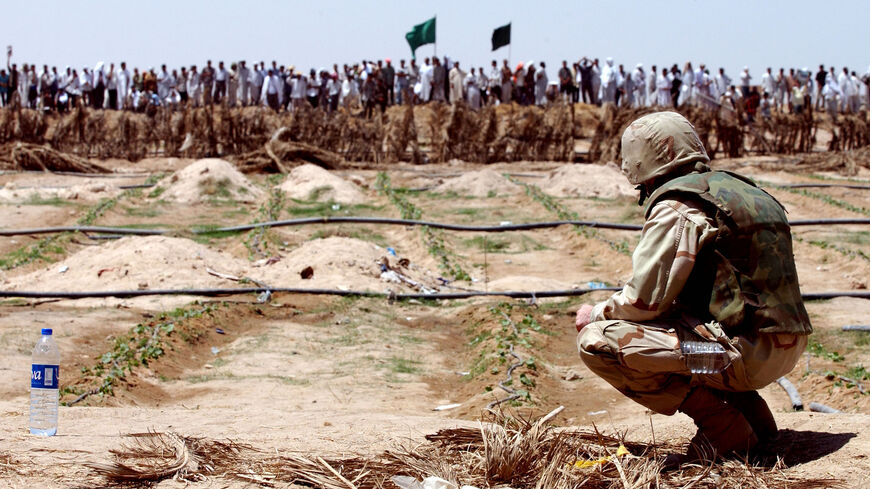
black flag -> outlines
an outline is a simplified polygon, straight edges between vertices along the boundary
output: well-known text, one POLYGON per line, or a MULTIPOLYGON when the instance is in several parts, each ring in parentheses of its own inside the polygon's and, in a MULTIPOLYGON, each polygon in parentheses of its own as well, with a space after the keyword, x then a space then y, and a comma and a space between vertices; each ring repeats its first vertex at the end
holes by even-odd
POLYGON ((503 46, 510 44, 511 38, 511 23, 494 29, 492 36, 492 51, 496 50, 503 46))

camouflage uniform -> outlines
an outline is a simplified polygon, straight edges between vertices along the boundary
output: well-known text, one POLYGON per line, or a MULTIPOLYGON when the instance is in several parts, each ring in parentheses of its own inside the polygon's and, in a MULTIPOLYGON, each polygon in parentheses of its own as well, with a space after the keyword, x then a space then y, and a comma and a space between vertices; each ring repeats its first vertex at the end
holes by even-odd
POLYGON ((582 359, 588 367, 628 397, 658 413, 673 414, 695 386, 702 385, 718 391, 755 391, 790 371, 804 350, 811 327, 800 296, 792 253, 790 233, 782 206, 772 197, 735 174, 709 171, 708 158, 694 131, 660 131, 654 126, 630 128, 623 139, 623 169, 632 181, 643 162, 657 161, 662 170, 652 178, 665 178, 678 167, 675 177, 659 185, 649 198, 641 240, 633 255, 633 275, 621 291, 592 308, 591 322, 580 333, 576 342, 582 359), (720 374, 691 375, 681 350, 682 341, 715 341, 725 348, 729 360, 720 374), (631 131, 643 133, 645 145, 638 145, 631 131), (679 137, 656 138, 660 133, 680 133, 679 137), (633 162, 626 152, 639 159, 633 162))

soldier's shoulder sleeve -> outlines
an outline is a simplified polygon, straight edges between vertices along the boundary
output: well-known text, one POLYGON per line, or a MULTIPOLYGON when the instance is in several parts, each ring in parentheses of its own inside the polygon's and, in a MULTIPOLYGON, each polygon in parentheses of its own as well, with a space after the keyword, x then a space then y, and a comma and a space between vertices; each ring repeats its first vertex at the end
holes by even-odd
POLYGON ((615 319, 642 321, 653 319, 665 313, 682 290, 694 264, 695 258, 703 246, 715 236, 716 229, 701 204, 690 201, 665 199, 654 205, 644 226, 640 241, 632 256, 633 269, 631 277, 621 290, 593 309, 592 320, 615 319))

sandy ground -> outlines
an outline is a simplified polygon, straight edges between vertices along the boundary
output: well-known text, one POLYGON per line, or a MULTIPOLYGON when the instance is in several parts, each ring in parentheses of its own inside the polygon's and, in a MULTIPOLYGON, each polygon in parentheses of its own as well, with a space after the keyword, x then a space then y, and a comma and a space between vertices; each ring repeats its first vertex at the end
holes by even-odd
MULTIPOLYGON (((566 426, 595 426, 637 440, 651 440, 650 415, 589 372, 576 356, 572 312, 607 295, 600 291, 578 299, 526 302, 476 299, 439 304, 278 294, 267 304, 258 304, 255 296, 201 299, 215 309, 184 328, 185 320, 173 315, 177 331, 165 342, 166 356, 128 374, 115 388, 115 396, 94 395, 74 407, 61 407, 59 435, 45 440, 27 435, 27 373, 30 351, 41 327, 53 327, 62 351, 63 383, 85 386, 84 368, 93 368, 121 337, 179 307, 189 311, 204 307, 183 296, 170 300, 0 301, 0 487, 97 487, 106 483, 82 464, 109 459, 109 450, 119 446, 123 434, 151 430, 250 444, 266 452, 334 455, 373 454, 448 426, 473 426, 487 403, 505 396, 495 386, 505 375, 492 334, 500 330, 502 306, 517 323, 528 318, 540 327, 524 332, 528 344, 516 350, 538 367, 522 371, 532 381, 531 400, 517 407, 522 414, 543 414, 562 404, 567 408, 554 422, 566 426), (461 406, 441 412, 433 409, 450 403, 461 406)), ((145 191, 126 194, 94 224, 147 226, 173 229, 173 236, 105 241, 79 236, 59 240, 60 252, 0 273, 0 290, 74 290, 242 286, 233 280, 209 274, 206 269, 281 286, 408 292, 415 287, 383 274, 382 262, 401 276, 437 290, 536 290, 621 284, 629 277, 636 233, 618 231, 578 232, 570 227, 506 234, 439 233, 451 262, 469 273, 470 281, 451 281, 419 229, 348 224, 274 229, 262 235, 250 233, 201 237, 186 232, 188 227, 258 221, 274 182, 257 175, 244 175, 247 191, 218 199, 200 198, 212 188, 193 184, 182 203, 145 191), (309 265, 313 275, 302 278, 309 265)), ((789 374, 807 403, 819 401, 844 412, 832 415, 792 411, 786 394, 775 384, 762 390, 783 432, 779 447, 792 477, 836 477, 848 487, 868 487, 870 475, 870 396, 828 374, 853 375, 870 362, 867 335, 839 331, 843 324, 867 324, 870 301, 843 298, 807 303, 816 331, 810 340, 819 345, 789 374)), ((641 215, 615 169, 603 166, 564 167, 547 163, 476 166, 454 163, 434 166, 399 167, 389 172, 394 188, 428 189, 404 193, 426 219, 468 224, 553 220, 558 217, 500 174, 511 172, 515 181, 539 186, 581 219, 641 223, 641 215), (570 192, 592 182, 599 193, 570 192)), ((796 257, 803 292, 865 289, 870 275, 870 235, 864 226, 794 228, 796 257)), ((375 171, 329 174, 332 185, 322 185, 314 171, 304 179, 312 189, 352 182, 355 198, 335 208, 329 197, 284 201, 279 219, 329 214, 399 217, 399 211, 374 187, 375 171)), ((789 209, 791 219, 868 216, 870 191, 814 188, 811 194, 768 188, 789 209)), ((56 196, 47 203, 23 195, 2 202, 5 228, 72 224, 90 209, 88 202, 56 196)), ((693 434, 688 417, 653 415, 656 439, 686 440, 693 434)), ((754 179, 777 184, 821 181, 793 171, 763 172, 749 169, 754 179)), ((195 162, 150 160, 140 167, 118 163, 126 171, 175 172, 195 162)), ((155 487, 254 487, 240 482, 218 479, 187 485, 167 479, 155 487)), ((0 254, 38 243, 42 236, 0 237, 0 254)), ((0 186, 40 185, 36 175, 0 175, 0 186)), ((81 185, 81 178, 50 175, 45 186, 81 185)), ((143 176, 122 180, 139 184, 143 176)))

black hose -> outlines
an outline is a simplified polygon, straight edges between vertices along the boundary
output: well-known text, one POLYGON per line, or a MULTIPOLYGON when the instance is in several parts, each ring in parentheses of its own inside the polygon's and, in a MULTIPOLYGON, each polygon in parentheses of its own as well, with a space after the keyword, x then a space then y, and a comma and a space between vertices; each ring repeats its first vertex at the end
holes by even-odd
POLYGON ((824 184, 806 183, 801 184, 795 184, 777 185, 778 187, 791 188, 829 188, 834 187, 852 189, 866 190, 870 190, 870 186, 865 185, 847 184, 824 184))
POLYGON ((841 297, 861 298, 866 299, 870 299, 870 291, 864 290, 866 291, 853 291, 833 292, 811 293, 802 294, 802 298, 805 300, 823 300, 841 297))
POLYGON ((613 223, 605 223, 593 221, 577 221, 569 220, 493 226, 471 226, 450 224, 426 221, 374 217, 332 216, 324 216, 320 217, 307 218, 259 223, 213 229, 203 232, 196 232, 200 234, 215 232, 228 232, 245 231, 265 227, 273 227, 292 226, 319 223, 356 223, 387 224, 413 226, 426 226, 431 228, 458 231, 483 232, 500 232, 551 228, 566 225, 571 225, 600 228, 637 231, 642 229, 642 225, 613 223))
POLYGON ((189 295, 213 297, 264 292, 298 294, 347 296, 388 298, 400 300, 415 299, 448 300, 490 296, 523 299, 580 296, 597 291, 618 291, 622 288, 613 287, 543 291, 510 291, 494 292, 475 291, 433 294, 417 293, 393 294, 381 292, 314 288, 293 288, 277 287, 273 288, 258 287, 254 288, 224 288, 178 289, 133 290, 101 291, 63 292, 17 291, 0 290, 0 298, 66 299, 101 298, 113 297, 122 298, 162 295, 189 295))
MULTIPOLYGON (((504 232, 553 228, 565 225, 583 226, 592 228, 637 231, 642 229, 643 225, 586 221, 566 220, 490 226, 467 226, 426 221, 360 216, 324 216, 317 217, 258 223, 210 229, 192 229, 191 233, 197 235, 228 232, 240 232, 267 227, 297 226, 311 224, 350 223, 415 226, 424 226, 439 229, 468 232, 504 232)), ((71 232, 110 233, 114 235, 162 235, 171 233, 171 230, 88 226, 63 226, 53 227, 22 229, 0 229, 0 236, 32 235, 71 232)), ((848 224, 863 225, 870 225, 870 218, 847 218, 843 219, 820 219, 791 221, 790 226, 831 225, 844 225, 848 224)))
MULTIPOLYGON (((316 288, 260 287, 245 288, 164 289, 142 290, 59 292, 21 291, 0 290, 0 298, 68 299, 99 298, 115 297, 122 298, 163 295, 187 295, 212 297, 265 292, 296 294, 375 297, 404 300, 410 299, 449 300, 479 297, 505 297, 521 299, 530 299, 580 296, 597 291, 613 292, 623 290, 619 287, 606 287, 590 289, 578 289, 535 291, 476 291, 472 290, 464 292, 427 294, 419 293, 394 294, 381 292, 316 288)), ((802 294, 803 300, 814 300, 841 297, 854 297, 870 299, 870 291, 861 292, 846 291, 802 294)))
POLYGON ((156 186, 156 184, 135 184, 131 185, 122 185, 117 188, 124 190, 130 189, 134 189, 151 188, 156 186))
POLYGON ((59 227, 52 227, 14 230, 6 230, 0 229, 0 236, 30 235, 59 233, 68 232, 96 233, 111 233, 117 235, 159 235, 166 234, 170 231, 159 229, 143 229, 95 226, 63 226, 59 227))
POLYGON ((825 225, 839 225, 852 224, 865 225, 870 224, 870 219, 866 218, 840 218, 838 219, 811 219, 790 221, 789 225, 793 227, 798 226, 825 225))

